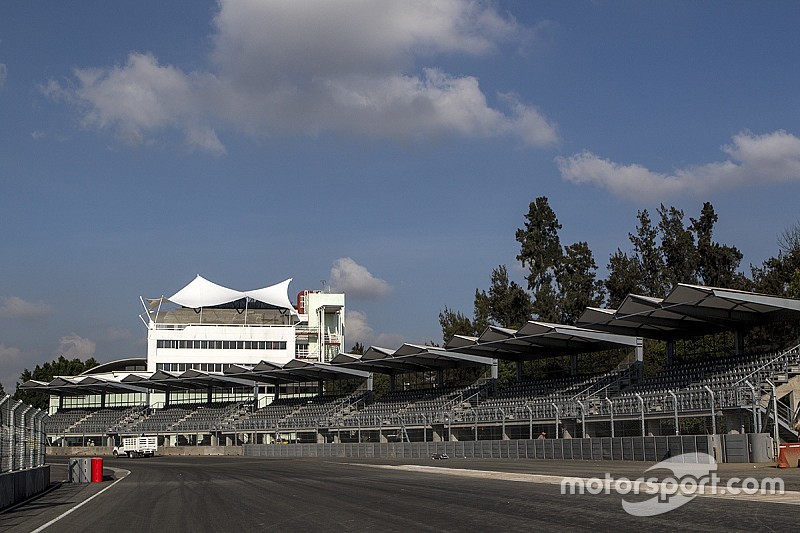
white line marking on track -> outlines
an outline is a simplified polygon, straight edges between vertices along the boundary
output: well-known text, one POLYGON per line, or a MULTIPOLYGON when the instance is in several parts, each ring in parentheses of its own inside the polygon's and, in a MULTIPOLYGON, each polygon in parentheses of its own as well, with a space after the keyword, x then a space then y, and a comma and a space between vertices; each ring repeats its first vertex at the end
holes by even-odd
MULTIPOLYGON (((346 463, 352 465, 383 469, 388 469, 412 472, 423 472, 454 476, 482 479, 487 479, 555 485, 560 485, 564 479, 588 481, 595 478, 583 478, 572 476, 566 476, 520 473, 445 467, 437 467, 421 465, 386 465, 362 463, 346 463)), ((700 489, 696 496, 726 499, 735 499, 794 505, 800 505, 800 492, 787 490, 782 493, 772 494, 747 494, 743 493, 735 494, 729 494, 722 492, 716 494, 700 489)), ((663 483, 655 483, 656 493, 663 489, 663 483)), ((612 481, 611 486, 615 485, 612 481)))
POLYGON ((127 470, 114 468, 109 468, 117 472, 125 472, 125 476, 121 477, 108 486, 77 505, 66 511, 60 515, 31 532, 32 533, 39 533, 60 520, 75 511, 118 483, 127 477, 131 472, 127 470))

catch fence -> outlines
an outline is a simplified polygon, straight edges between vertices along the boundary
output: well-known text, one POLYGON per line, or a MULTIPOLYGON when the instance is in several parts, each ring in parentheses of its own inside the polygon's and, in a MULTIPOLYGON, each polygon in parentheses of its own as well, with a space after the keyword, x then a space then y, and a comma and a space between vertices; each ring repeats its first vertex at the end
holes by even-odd
POLYGON ((45 423, 47 412, 13 399, 6 394, 0 400, 0 474, 34 468, 44 465, 46 444, 45 423))

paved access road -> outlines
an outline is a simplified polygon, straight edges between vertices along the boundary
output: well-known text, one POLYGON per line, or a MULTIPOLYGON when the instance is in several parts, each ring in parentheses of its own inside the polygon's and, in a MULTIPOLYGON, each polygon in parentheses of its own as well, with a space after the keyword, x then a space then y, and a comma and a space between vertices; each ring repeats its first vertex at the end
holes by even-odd
MULTIPOLYGON (((225 457, 158 457, 150 459, 106 460, 106 473, 124 476, 123 468, 131 474, 75 511, 54 523, 44 531, 184 532, 227 531, 375 531, 468 531, 489 528, 505 531, 558 530, 626 530, 630 528, 702 530, 796 530, 800 515, 800 506, 739 500, 697 498, 676 511, 650 518, 633 517, 622 511, 620 495, 561 495, 559 485, 504 480, 500 474, 480 478, 451 475, 440 471, 414 471, 366 466, 349 459, 296 459, 225 457)), ((0 515, 0 531, 33 531, 114 482, 107 481, 84 486, 66 485, 10 513, 0 515)), ((617 476, 635 477, 650 466, 644 463, 602 464, 452 459, 448 461, 415 461, 428 466, 481 469, 494 471, 593 476, 615 467, 617 476)), ((409 461, 360 461, 366 464, 405 464, 409 461)))

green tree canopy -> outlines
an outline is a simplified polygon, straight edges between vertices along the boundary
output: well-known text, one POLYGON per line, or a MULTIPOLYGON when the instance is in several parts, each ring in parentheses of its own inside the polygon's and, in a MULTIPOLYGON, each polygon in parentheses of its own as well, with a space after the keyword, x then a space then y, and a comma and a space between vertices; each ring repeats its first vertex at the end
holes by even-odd
POLYGON ((580 316, 587 307, 601 306, 605 299, 605 292, 602 281, 596 279, 597 266, 590 248, 586 242, 579 242, 568 246, 564 250, 564 255, 557 271, 557 280, 560 291, 559 297, 560 323, 573 324, 580 316))
POLYGON ((520 244, 520 252, 516 258, 529 271, 526 277, 528 288, 533 294, 533 311, 542 320, 553 322, 559 319, 558 304, 558 292, 554 284, 563 253, 558 232, 562 227, 550 205, 547 197, 539 197, 529 204, 529 210, 525 217, 524 227, 516 230, 516 239, 520 244))
POLYGON ((48 382, 57 376, 71 376, 78 375, 94 367, 98 364, 94 358, 90 358, 83 362, 79 358, 67 359, 63 355, 51 362, 47 362, 42 365, 37 365, 32 371, 26 368, 20 375, 20 379, 16 386, 16 391, 14 395, 14 400, 20 400, 33 406, 42 409, 48 409, 48 395, 45 393, 28 391, 20 388, 20 385, 31 379, 39 381, 48 382))
POLYGON ((364 354, 365 349, 362 343, 358 342, 356 342, 353 346, 350 351, 351 354, 362 355, 364 354))
POLYGON ((705 285, 744 288, 749 284, 744 276, 738 271, 743 254, 735 247, 713 241, 713 230, 718 218, 711 203, 705 202, 697 219, 691 218, 688 227, 684 221, 684 212, 674 207, 667 207, 661 204, 657 211, 659 219, 658 225, 654 227, 647 210, 639 211, 637 215, 638 223, 635 234, 628 234, 633 249, 629 255, 619 249, 609 258, 607 277, 604 284, 608 292, 610 307, 617 307, 628 293, 662 297, 678 283, 701 283, 705 285))

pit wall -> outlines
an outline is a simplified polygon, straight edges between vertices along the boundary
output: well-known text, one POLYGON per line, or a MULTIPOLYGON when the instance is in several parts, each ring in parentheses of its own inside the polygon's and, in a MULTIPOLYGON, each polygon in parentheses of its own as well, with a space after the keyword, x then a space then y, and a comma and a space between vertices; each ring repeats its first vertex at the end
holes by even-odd
POLYGON ((26 499, 45 490, 50 485, 50 465, 46 465, 38 467, 12 472, 0 474, 0 510, 26 499))
POLYGON ((327 457, 398 458, 406 459, 425 458, 444 453, 451 457, 494 459, 612 460, 649 461, 655 462, 680 455, 688 462, 702 461, 704 456, 698 457, 698 453, 709 454, 719 462, 745 462, 770 460, 747 453, 745 457, 743 448, 748 449, 748 439, 752 435, 736 435, 737 439, 731 438, 729 444, 727 436, 689 436, 564 439, 510 440, 446 442, 380 443, 272 444, 247 444, 242 447, 244 456, 279 457, 327 457))
MULTIPOLYGON (((578 439, 539 439, 395 443, 253 444, 238 446, 159 446, 157 456, 220 456, 303 457, 421 458, 427 458, 437 453, 445 453, 452 457, 495 459, 613 460, 644 461, 657 462, 673 456, 688 454, 687 460, 693 462, 691 454, 704 453, 713 456, 717 462, 766 462, 774 460, 772 438, 766 434, 733 434, 712 436, 609 437, 578 439)), ((48 447, 46 453, 52 456, 112 456, 113 447, 48 447)))

